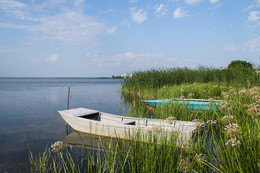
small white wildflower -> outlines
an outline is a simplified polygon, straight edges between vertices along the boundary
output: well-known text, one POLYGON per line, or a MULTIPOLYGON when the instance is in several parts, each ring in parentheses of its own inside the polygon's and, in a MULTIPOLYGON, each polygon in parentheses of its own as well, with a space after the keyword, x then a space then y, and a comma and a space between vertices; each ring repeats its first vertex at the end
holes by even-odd
POLYGON ((189 93, 188 97, 191 98, 195 95, 193 93, 189 93))
POLYGON ((146 130, 148 133, 152 133, 153 129, 151 127, 147 127, 146 130))
POLYGON ((155 132, 159 133, 163 131, 161 130, 163 130, 161 126, 154 126, 154 128, 153 128, 155 132))
POLYGON ((246 89, 242 89, 244 90, 240 90, 239 93, 241 95, 246 94, 247 90, 246 92, 246 89))
POLYGON ((191 168, 191 164, 189 158, 185 158, 184 160, 183 158, 179 164, 179 168, 178 168, 180 172, 190 172, 191 168))
POLYGON ((222 120, 224 123, 228 123, 232 121, 234 118, 232 115, 227 115, 223 117, 222 120))
POLYGON ((63 146, 64 145, 62 141, 59 141, 55 142, 52 146, 51 144, 52 151, 56 152, 60 152, 62 150, 63 146))
POLYGON ((238 125, 234 123, 235 124, 229 124, 225 127, 227 128, 224 128, 224 130, 227 136, 235 136, 239 134, 240 134, 240 132, 238 128, 240 127, 238 125))
POLYGON ((255 88, 251 88, 249 91, 251 92, 256 91, 260 89, 260 87, 253 87, 255 88))
POLYGON ((252 96, 256 96, 258 93, 255 91, 251 91, 253 92, 250 92, 251 97, 252 96))
POLYGON ((192 121, 192 122, 199 123, 203 123, 203 121, 199 119, 195 119, 193 120, 192 121))
POLYGON ((246 108, 248 108, 250 106, 246 104, 242 105, 246 108))
POLYGON ((180 99, 183 100, 184 100, 185 96, 181 96, 180 99))
POLYGON ((195 123, 196 123, 195 128, 195 130, 200 130, 205 128, 205 124, 204 121, 203 121, 199 119, 195 119, 191 121, 195 123))
POLYGON ((205 158, 205 156, 204 155, 200 153, 201 154, 196 154, 194 158, 195 161, 199 162, 204 160, 205 158))
POLYGON ((232 147, 239 146, 241 144, 240 140, 238 140, 235 138, 230 138, 226 144, 225 143, 226 146, 231 145, 232 147))
POLYGON ((228 95, 228 93, 226 92, 222 92, 222 95, 228 95))
POLYGON ((211 98, 207 101, 210 103, 212 103, 214 99, 212 98, 211 98))
POLYGON ((169 117, 167 118, 166 119, 166 123, 170 124, 171 126, 174 122, 175 125, 177 119, 174 117, 169 117))
POLYGON ((232 111, 232 107, 228 107, 227 110, 228 111, 232 111))
POLYGON ((208 120, 207 123, 208 124, 211 126, 213 126, 217 124, 217 121, 215 120, 208 120))
POLYGON ((260 96, 259 95, 255 95, 255 97, 254 95, 252 99, 255 100, 259 100, 260 98, 260 96))

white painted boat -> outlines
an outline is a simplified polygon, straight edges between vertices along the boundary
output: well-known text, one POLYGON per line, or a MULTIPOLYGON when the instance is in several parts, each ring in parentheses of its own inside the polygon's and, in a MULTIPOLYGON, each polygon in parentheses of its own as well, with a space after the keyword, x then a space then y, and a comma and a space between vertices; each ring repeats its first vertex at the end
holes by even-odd
POLYGON ((134 138, 137 134, 141 134, 141 140, 145 141, 148 140, 148 136, 153 136, 157 135, 158 139, 162 137, 165 138, 165 136, 168 138, 173 135, 178 136, 178 142, 182 143, 186 141, 191 138, 192 134, 196 127, 196 123, 192 122, 182 121, 174 121, 171 123, 168 121, 161 119, 154 119, 140 118, 130 117, 115 115, 94 110, 90 109, 82 108, 76 108, 74 109, 58 111, 62 117, 71 127, 80 132, 94 134, 104 136, 126 139, 130 140, 134 138))

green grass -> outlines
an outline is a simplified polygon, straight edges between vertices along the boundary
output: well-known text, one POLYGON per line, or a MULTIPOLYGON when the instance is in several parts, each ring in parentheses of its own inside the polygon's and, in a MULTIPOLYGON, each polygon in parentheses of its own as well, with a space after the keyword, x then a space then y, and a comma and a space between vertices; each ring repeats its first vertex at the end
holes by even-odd
MULTIPOLYGON (((156 118, 162 118, 164 119, 169 116, 175 116, 178 120, 191 121, 197 119, 199 119, 206 123, 206 127, 198 137, 202 139, 195 142, 194 146, 190 146, 192 150, 196 151, 201 148, 202 153, 207 159, 199 163, 201 167, 205 166, 209 167, 217 172, 258 172, 260 169, 260 101, 260 87, 254 87, 250 89, 244 89, 240 86, 231 87, 225 86, 225 83, 218 83, 218 85, 215 83, 196 83, 194 84, 185 84, 174 86, 169 86, 160 88, 156 91, 153 89, 149 90, 145 90, 143 95, 137 94, 145 99, 153 98, 151 99, 176 98, 181 96, 185 96, 189 93, 193 93, 193 98, 203 98, 207 99, 211 98, 224 100, 224 103, 219 111, 212 111, 208 112, 198 111, 191 111, 184 106, 168 104, 154 110, 152 114, 156 115, 156 118), (223 116, 233 116, 233 119, 229 121, 223 120, 223 116), (217 124, 210 124, 210 120, 216 120, 217 124), (235 127, 228 131, 228 126, 235 127)), ((135 106, 129 106, 128 116, 135 116, 147 114, 147 110, 141 102, 136 102, 135 106)), ((194 159, 188 157, 185 161, 195 163, 194 159)))

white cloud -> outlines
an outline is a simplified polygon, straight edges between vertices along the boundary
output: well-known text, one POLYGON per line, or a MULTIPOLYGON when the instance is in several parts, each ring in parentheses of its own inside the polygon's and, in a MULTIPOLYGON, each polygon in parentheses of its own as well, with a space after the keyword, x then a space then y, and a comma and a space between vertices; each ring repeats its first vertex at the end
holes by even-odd
POLYGON ((121 25, 124 25, 129 27, 130 26, 130 22, 129 24, 128 20, 124 19, 121 23, 121 25))
MULTIPOLYGON (((64 0, 55 0, 45 1, 41 4, 38 4, 37 7, 32 4, 28 5, 14 0, 0 0, 0 8, 4 13, 6 15, 10 16, 23 22, 23 24, 18 24, 21 22, 17 21, 6 23, 0 23, 0 27, 5 28, 24 29, 35 32, 41 33, 44 39, 59 41, 70 44, 75 45, 82 45, 87 48, 91 48, 96 46, 99 44, 98 39, 99 36, 106 33, 111 34, 116 31, 116 27, 111 28, 100 22, 96 18, 86 15, 80 10, 75 9, 76 7, 71 9, 67 9, 61 6, 65 4, 64 0), (52 8, 57 7, 57 11, 53 12, 52 8)), ((71 1, 73 6, 80 6, 85 0, 74 0, 76 1, 71 1)))
POLYGON ((180 7, 178 8, 173 12, 174 18, 181 18, 185 17, 189 15, 187 11, 182 10, 182 8, 180 7))
POLYGON ((37 24, 30 27, 31 32, 32 31, 39 31, 47 35, 49 39, 57 40, 60 41, 71 44, 78 45, 86 44, 86 45, 90 43, 95 45, 96 43, 96 39, 101 33, 107 29, 105 25, 102 23, 98 22, 95 18, 87 16, 80 12, 70 11, 67 12, 62 13, 52 16, 48 16, 41 18, 41 24, 37 24))
POLYGON ((211 4, 212 3, 216 3, 220 1, 221 0, 209 0, 211 4))
POLYGON ((136 10, 136 8, 130 8, 130 12, 133 20, 138 23, 140 24, 144 22, 147 18, 147 11, 143 11, 143 9, 136 10))
POLYGON ((10 23, 0 23, 0 28, 6 28, 21 29, 29 29, 30 27, 26 25, 18 25, 10 23))
POLYGON ((167 57, 161 54, 157 54, 149 53, 138 54, 131 52, 124 52, 126 53, 122 53, 111 55, 104 54, 100 55, 95 54, 97 53, 92 54, 88 54, 88 56, 92 58, 92 62, 93 61, 100 67, 116 67, 114 66, 129 68, 133 70, 140 69, 144 69, 153 68, 157 67, 157 68, 161 67, 172 66, 176 64, 177 59, 173 58, 167 57))
POLYGON ((185 2, 189 5, 197 4, 203 1, 204 0, 185 0, 185 2))
POLYGON ((239 49, 238 45, 237 47, 234 43, 227 45, 223 48, 228 52, 233 52, 239 49))
POLYGON ((246 10, 249 10, 253 8, 259 8, 260 6, 260 0, 254 0, 254 2, 246 8, 248 9, 246 10))
POLYGON ((129 3, 133 3, 139 1, 137 0, 129 0, 129 3))
POLYGON ((109 35, 114 33, 117 29, 117 26, 113 26, 115 27, 110 27, 112 28, 108 29, 107 34, 109 34, 109 35))
POLYGON ((256 37, 258 38, 252 39, 246 42, 244 46, 245 50, 252 52, 260 52, 260 37, 256 37))
POLYGON ((242 44, 238 45, 237 45, 234 43, 227 45, 224 47, 225 50, 231 52, 240 51, 254 53, 260 53, 260 37, 256 37, 256 38, 249 40, 242 44))
POLYGON ((256 15, 260 14, 259 13, 258 11, 255 11, 251 12, 248 18, 248 21, 253 22, 254 22, 258 21, 260 17, 256 15))
POLYGON ((0 53, 14 53, 15 52, 20 53, 24 51, 24 49, 20 48, 15 48, 11 47, 3 46, 0 45, 0 53))
POLYGON ((22 8, 24 8, 26 5, 20 2, 12 0, 1 0, 0 4, 1 2, 1 8, 4 9, 8 10, 10 8, 19 8, 17 9, 22 8))
POLYGON ((37 4, 35 3, 27 4, 13 0, 0 0, 0 10, 4 11, 3 15, 7 15, 12 17, 17 20, 9 20, 9 22, 4 22, 0 23, 0 28, 4 28, 23 29, 42 34, 38 39, 46 39, 50 40, 59 41, 72 45, 81 45, 87 48, 91 48, 95 47, 100 44, 99 41, 99 37, 103 34, 111 34, 116 31, 117 27, 108 27, 103 23, 99 21, 94 17, 89 16, 83 13, 81 9, 84 2, 84 0, 75 0, 71 1, 57 0, 47 0, 37 4), (68 5, 72 7, 69 9, 65 7, 68 5))
POLYGON ((260 7, 260 0, 257 0, 256 5, 256 7, 260 7))
POLYGON ((168 9, 167 10, 166 5, 162 4, 159 4, 155 6, 155 11, 156 17, 161 17, 165 15, 167 13, 168 9))
POLYGON ((0 9, 2 9, 7 15, 17 18, 15 19, 26 20, 33 21, 37 21, 37 18, 33 17, 32 18, 29 14, 29 9, 28 5, 25 4, 17 1, 11 0, 1 0, 0 3, 0 9))
POLYGON ((47 62, 52 61, 53 62, 58 60, 59 56, 58 54, 51 54, 50 56, 46 58, 46 60, 47 62))
POLYGON ((74 0, 74 5, 75 7, 79 7, 83 5, 84 1, 85 0, 74 0))

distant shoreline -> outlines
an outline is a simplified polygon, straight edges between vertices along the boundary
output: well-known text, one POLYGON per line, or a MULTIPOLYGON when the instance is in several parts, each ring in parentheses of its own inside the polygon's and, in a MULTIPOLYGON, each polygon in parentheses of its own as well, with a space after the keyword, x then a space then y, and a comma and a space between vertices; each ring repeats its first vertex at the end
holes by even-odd
POLYGON ((14 79, 114 79, 116 78, 108 77, 0 77, 0 79, 9 79, 7 78, 14 79))

